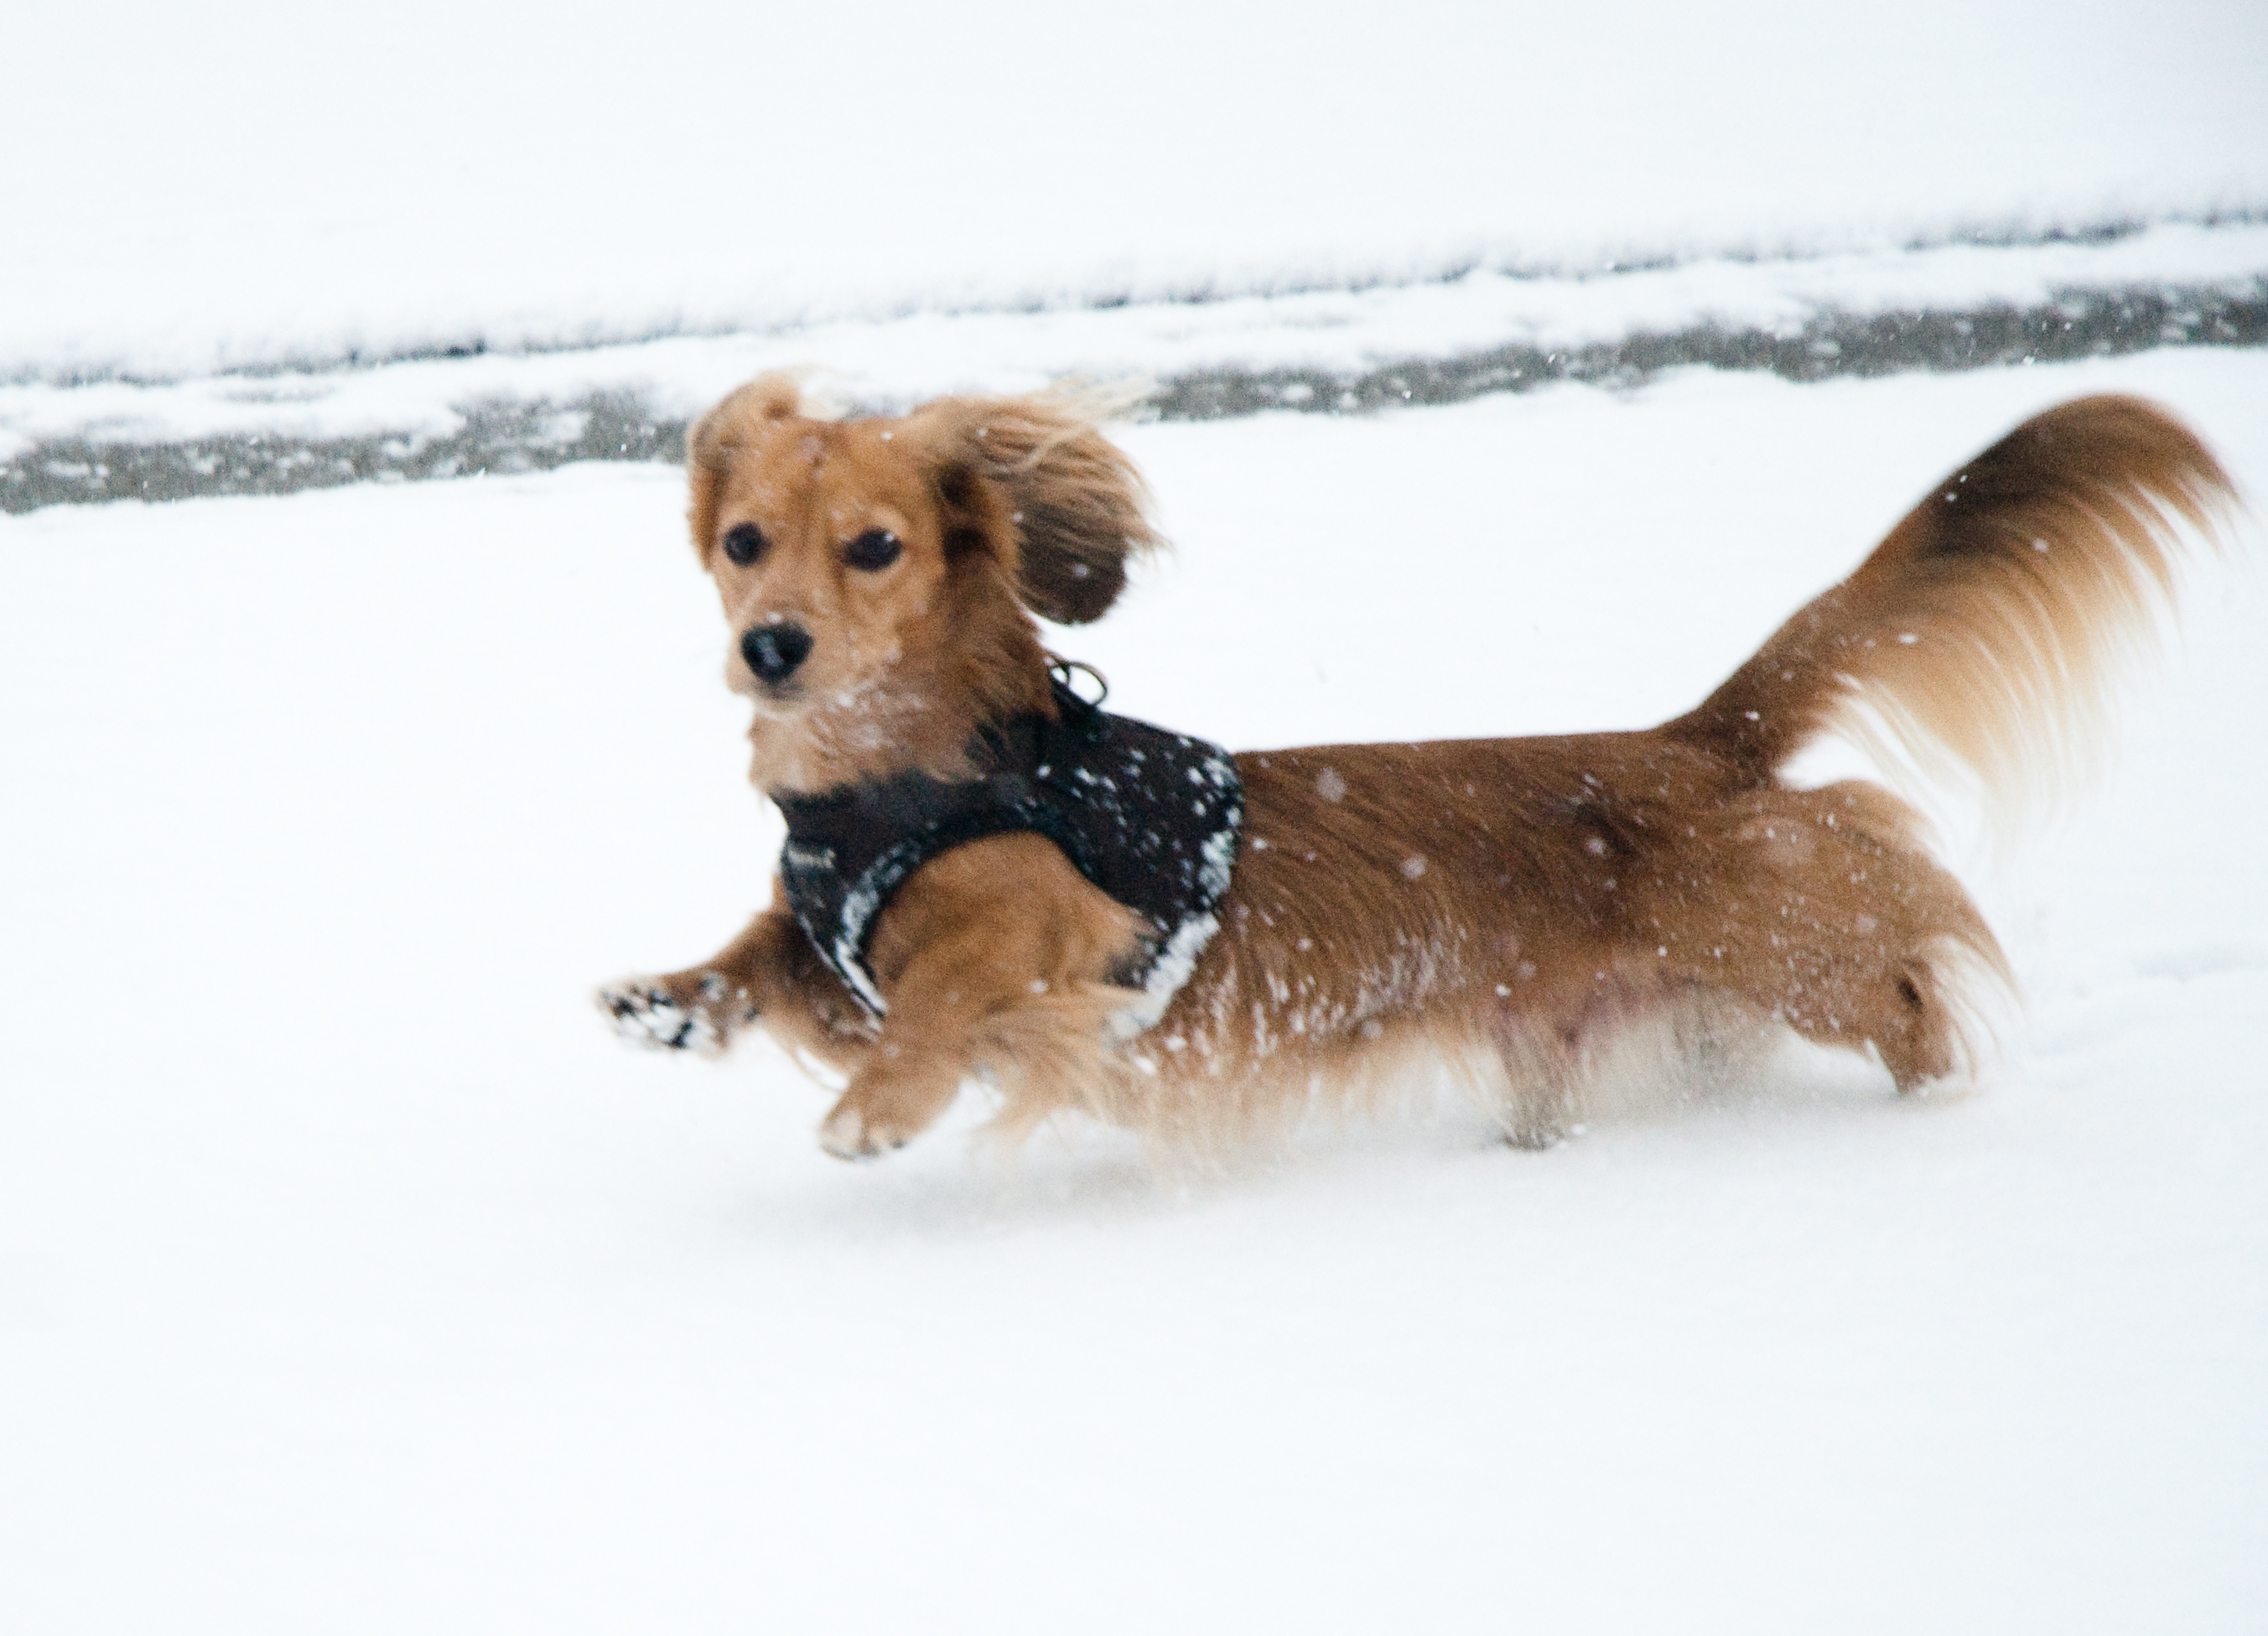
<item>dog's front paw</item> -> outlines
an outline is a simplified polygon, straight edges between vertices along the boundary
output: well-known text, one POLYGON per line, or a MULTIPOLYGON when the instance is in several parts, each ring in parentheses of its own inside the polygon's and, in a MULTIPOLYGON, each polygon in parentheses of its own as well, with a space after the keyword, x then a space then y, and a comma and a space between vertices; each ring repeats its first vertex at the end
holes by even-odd
POLYGON ((883 1117, 873 1116, 848 1095, 836 1106, 819 1128, 820 1146, 831 1156, 848 1161, 869 1161, 903 1146, 918 1131, 883 1117))
POLYGON ((688 1050, 701 1055, 715 1055, 722 1050, 725 1040, 706 1005, 689 997, 681 999, 666 978, 630 978, 600 989, 595 999, 620 1036, 643 1047, 659 1050, 688 1050))

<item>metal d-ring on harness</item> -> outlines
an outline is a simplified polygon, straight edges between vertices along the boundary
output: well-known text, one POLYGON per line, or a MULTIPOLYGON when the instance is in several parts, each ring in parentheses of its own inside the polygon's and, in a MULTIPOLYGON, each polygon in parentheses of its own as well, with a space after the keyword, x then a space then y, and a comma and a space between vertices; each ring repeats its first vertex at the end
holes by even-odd
POLYGON ((1083 707, 1086 711, 1098 711, 1108 697, 1109 690, 1108 680, 1098 669, 1084 661, 1065 658, 1049 652, 1048 655, 1048 668, 1053 679, 1059 708, 1070 703, 1083 707), (1097 692, 1093 699, 1087 699, 1071 685, 1072 673, 1084 673, 1094 684, 1097 692))
POLYGON ((1032 713, 979 729, 968 748, 975 777, 951 782, 913 772, 777 800, 789 826, 780 868, 790 909, 823 960, 879 1019, 887 1008, 865 960, 874 923, 893 895, 921 865, 951 848, 996 835, 1027 831, 1045 836, 1097 888, 1140 915, 1149 928, 1141 958, 1118 978, 1138 991, 1126 1009, 1128 1034, 1155 1021, 1219 925, 1215 911, 1229 885, 1241 822, 1241 785, 1232 758, 1217 746, 1101 711, 1108 683, 1092 666, 1049 654, 1056 719, 1032 713), (1082 671, 1097 690, 1091 699, 1072 685, 1082 671))

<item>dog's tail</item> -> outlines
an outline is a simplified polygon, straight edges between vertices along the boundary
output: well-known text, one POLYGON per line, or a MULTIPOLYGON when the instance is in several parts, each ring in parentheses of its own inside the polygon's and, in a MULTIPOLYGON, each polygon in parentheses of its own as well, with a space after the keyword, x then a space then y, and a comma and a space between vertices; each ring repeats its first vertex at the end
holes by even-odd
POLYGON ((2159 408, 2136 398, 2105 395, 2078 400, 2034 417, 1947 478, 1892 530, 1854 574, 1805 607, 1697 709, 1663 729, 1731 763, 1746 780, 1766 785, 1805 747, 1830 730, 1915 758, 1928 771, 1949 755, 1995 798, 2018 797, 2049 776, 2081 771, 2120 660, 2146 642, 2170 601, 2182 523, 2213 544, 2235 497, 2228 477, 2202 442, 2159 408))

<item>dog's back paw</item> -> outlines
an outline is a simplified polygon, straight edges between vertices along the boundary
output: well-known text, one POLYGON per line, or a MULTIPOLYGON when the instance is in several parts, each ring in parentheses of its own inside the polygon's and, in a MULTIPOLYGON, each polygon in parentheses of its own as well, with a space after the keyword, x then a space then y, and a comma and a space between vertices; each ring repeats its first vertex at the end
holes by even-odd
POLYGON ((633 977, 604 986, 595 992, 594 999, 622 1038, 648 1049, 688 1050, 705 1057, 721 1052, 725 1040, 703 1004, 680 999, 665 978, 633 977))

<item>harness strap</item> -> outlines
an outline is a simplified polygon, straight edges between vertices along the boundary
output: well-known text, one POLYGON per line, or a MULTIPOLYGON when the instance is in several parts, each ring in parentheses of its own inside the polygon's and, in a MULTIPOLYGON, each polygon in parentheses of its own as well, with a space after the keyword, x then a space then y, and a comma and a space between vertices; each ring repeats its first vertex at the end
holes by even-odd
POLYGON ((865 959, 873 925, 892 895, 924 863, 950 849, 998 834, 1028 831, 1045 836, 1095 887, 1139 913, 1151 929, 1144 960, 1130 976, 1144 993, 1129 1006, 1138 1031, 1160 1013, 1219 924, 1211 913, 1227 889, 1241 817, 1241 786, 1231 758, 1216 746, 1105 712, 1070 686, 1070 671, 1088 667, 1057 660, 1052 685, 1060 720, 1029 715, 981 729, 969 747, 976 777, 949 782, 911 772, 814 794, 777 799, 790 831, 780 865, 790 907, 819 954, 878 1019, 887 1009, 865 959))

